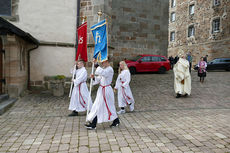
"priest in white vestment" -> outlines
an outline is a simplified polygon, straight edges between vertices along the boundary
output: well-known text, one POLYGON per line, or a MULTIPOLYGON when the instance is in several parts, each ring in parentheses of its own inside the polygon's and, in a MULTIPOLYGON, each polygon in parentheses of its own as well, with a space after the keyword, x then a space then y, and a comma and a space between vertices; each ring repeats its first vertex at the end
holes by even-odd
POLYGON ((189 70, 189 63, 185 58, 185 56, 183 52, 180 52, 179 54, 179 58, 180 57, 178 61, 175 65, 173 69, 174 73, 174 89, 176 94, 177 94, 176 98, 178 98, 182 96, 186 96, 191 94, 191 78, 189 70))

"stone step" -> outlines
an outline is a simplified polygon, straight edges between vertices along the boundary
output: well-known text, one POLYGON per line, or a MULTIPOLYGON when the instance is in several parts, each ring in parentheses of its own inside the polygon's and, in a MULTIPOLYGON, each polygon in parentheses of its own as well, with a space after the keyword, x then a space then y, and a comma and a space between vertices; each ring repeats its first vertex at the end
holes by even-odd
POLYGON ((9 109, 17 100, 16 98, 10 98, 0 103, 0 115, 1 115, 9 109))
POLYGON ((1 94, 0 97, 0 103, 4 102, 5 100, 9 99, 9 95, 7 94, 1 94))

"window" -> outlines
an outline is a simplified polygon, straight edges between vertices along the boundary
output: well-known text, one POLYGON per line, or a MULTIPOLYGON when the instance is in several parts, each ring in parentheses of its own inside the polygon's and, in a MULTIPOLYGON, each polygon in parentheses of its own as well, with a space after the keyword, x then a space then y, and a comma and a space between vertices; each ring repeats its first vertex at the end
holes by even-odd
POLYGON ((160 59, 160 61, 168 61, 163 57, 159 57, 160 59))
POLYGON ((159 57, 154 56, 150 57, 152 58, 151 61, 154 62, 158 62, 159 61, 159 57))
POLYGON ((214 60, 210 62, 214 63, 219 63, 220 61, 220 59, 214 59, 214 60))
POLYGON ((220 5, 220 0, 213 0, 213 6, 217 6, 220 5))
POLYGON ((212 31, 213 33, 221 31, 220 30, 220 18, 216 18, 218 19, 214 19, 212 23, 212 31))
POLYGON ((172 8, 176 6, 176 0, 171 0, 171 6, 172 8))
POLYGON ((172 12, 171 15, 171 22, 174 22, 175 20, 175 12, 172 12))
POLYGON ((195 5, 193 4, 192 3, 189 7, 189 15, 194 15, 194 9, 195 5))
POLYGON ((151 57, 150 56, 146 56, 142 58, 141 61, 144 62, 150 62, 151 61, 151 57))
POLYGON ((224 62, 230 62, 230 59, 225 59, 224 62))
POLYGON ((190 25, 192 26, 189 26, 188 31, 188 37, 194 36, 195 34, 195 30, 194 25, 190 25))
POLYGON ((175 32, 174 31, 170 33, 170 41, 175 41, 175 32))
POLYGON ((11 16, 11 0, 0 0, 0 17, 1 15, 4 16, 11 16))

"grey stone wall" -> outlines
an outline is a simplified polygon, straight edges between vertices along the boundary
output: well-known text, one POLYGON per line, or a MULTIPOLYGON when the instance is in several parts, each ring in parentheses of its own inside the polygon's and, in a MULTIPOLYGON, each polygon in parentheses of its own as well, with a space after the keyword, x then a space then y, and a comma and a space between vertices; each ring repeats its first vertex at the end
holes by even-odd
MULTIPOLYGON (((168 0, 146 0, 142 1, 138 0, 85 0, 81 2, 81 16, 87 16, 88 28, 88 44, 94 44, 90 28, 93 24, 97 23, 97 12, 101 9, 104 13, 101 19, 106 18, 109 22, 108 26, 109 40, 109 54, 113 56, 114 61, 116 61, 138 55, 139 54, 158 54, 167 56, 167 52, 168 40, 167 42, 168 34, 168 0)), ((89 47, 87 52, 91 53, 88 58, 92 58, 93 47, 89 47)))
POLYGON ((170 17, 169 20, 169 39, 168 54, 173 56, 177 55, 178 51, 182 50, 185 52, 191 51, 193 56, 193 62, 194 64, 198 62, 201 56, 209 55, 209 60, 219 57, 230 57, 230 0, 220 0, 220 5, 216 6, 213 6, 213 1, 199 0, 188 1, 180 0, 176 0, 176 7, 172 8, 170 3, 169 7, 169 17, 173 11, 176 13, 176 18, 175 22, 170 22, 170 17), (220 18, 220 31, 212 34, 212 21, 216 18, 220 18), (195 28, 195 33, 194 37, 188 37, 188 27, 193 24, 195 28), (190 16, 189 13, 189 4, 195 4, 194 15, 190 16), (170 32, 175 30, 175 42, 170 42, 170 32))
POLYGON ((124 58, 128 58, 140 54, 158 54, 167 56, 167 48, 168 42, 167 44, 168 21, 168 0, 146 0, 142 1, 138 0, 112 0, 112 24, 111 39, 111 43, 115 48, 113 54, 116 59, 120 60, 124 58))

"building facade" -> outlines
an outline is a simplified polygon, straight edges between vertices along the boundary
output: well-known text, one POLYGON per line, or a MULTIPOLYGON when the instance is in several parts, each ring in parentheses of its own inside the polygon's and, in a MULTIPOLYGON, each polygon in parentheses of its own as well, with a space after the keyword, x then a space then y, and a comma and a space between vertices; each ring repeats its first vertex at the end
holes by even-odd
POLYGON ((29 55, 32 50, 38 47, 39 42, 33 37, 29 34, 23 31, 17 27, 0 17, 0 95, 3 94, 7 94, 11 97, 16 97, 20 96, 27 88, 29 83, 30 74, 29 76, 29 66, 30 64, 29 55))
POLYGON ((169 32, 168 39, 169 43, 168 48, 168 55, 176 56, 181 49, 186 53, 191 51, 193 58, 193 65, 199 61, 200 57, 208 55, 208 61, 218 57, 230 57, 230 1, 228 0, 174 0, 170 0, 169 9, 169 32))
MULTIPOLYGON (((102 10, 103 14, 100 20, 107 19, 108 21, 108 25, 109 55, 112 56, 114 61, 118 61, 127 58, 135 56, 139 54, 158 54, 167 56, 168 36, 168 0, 145 0, 144 2, 139 0, 55 0, 12 0, 11 15, 3 17, 16 26, 34 36, 39 42, 39 47, 31 52, 30 53, 30 85, 35 87, 44 86, 44 77, 49 76, 60 75, 71 76, 70 69, 74 64, 76 48, 76 33, 77 25, 82 24, 78 17, 87 16, 88 28, 88 58, 91 62, 94 48, 94 43, 90 27, 98 22, 98 18, 97 11, 102 10)), ((7 2, 9 0, 3 0, 7 2)), ((5 5, 7 3, 1 3, 5 5)))
MULTIPOLYGON (((168 31, 168 7, 169 3, 168 0, 146 0, 142 1, 138 0, 85 0, 81 2, 81 16, 88 16, 87 20, 89 27, 97 22, 98 18, 97 14, 98 10, 102 10, 103 14, 101 19, 107 19, 109 28, 108 32, 109 38, 109 54, 113 56, 113 60, 117 61, 135 56, 139 54, 158 54, 167 56, 167 49, 168 43, 167 39, 168 31)), ((89 44, 94 44, 90 29, 88 29, 88 39, 89 44)), ((93 52, 93 46, 91 52, 89 53, 93 52)))

